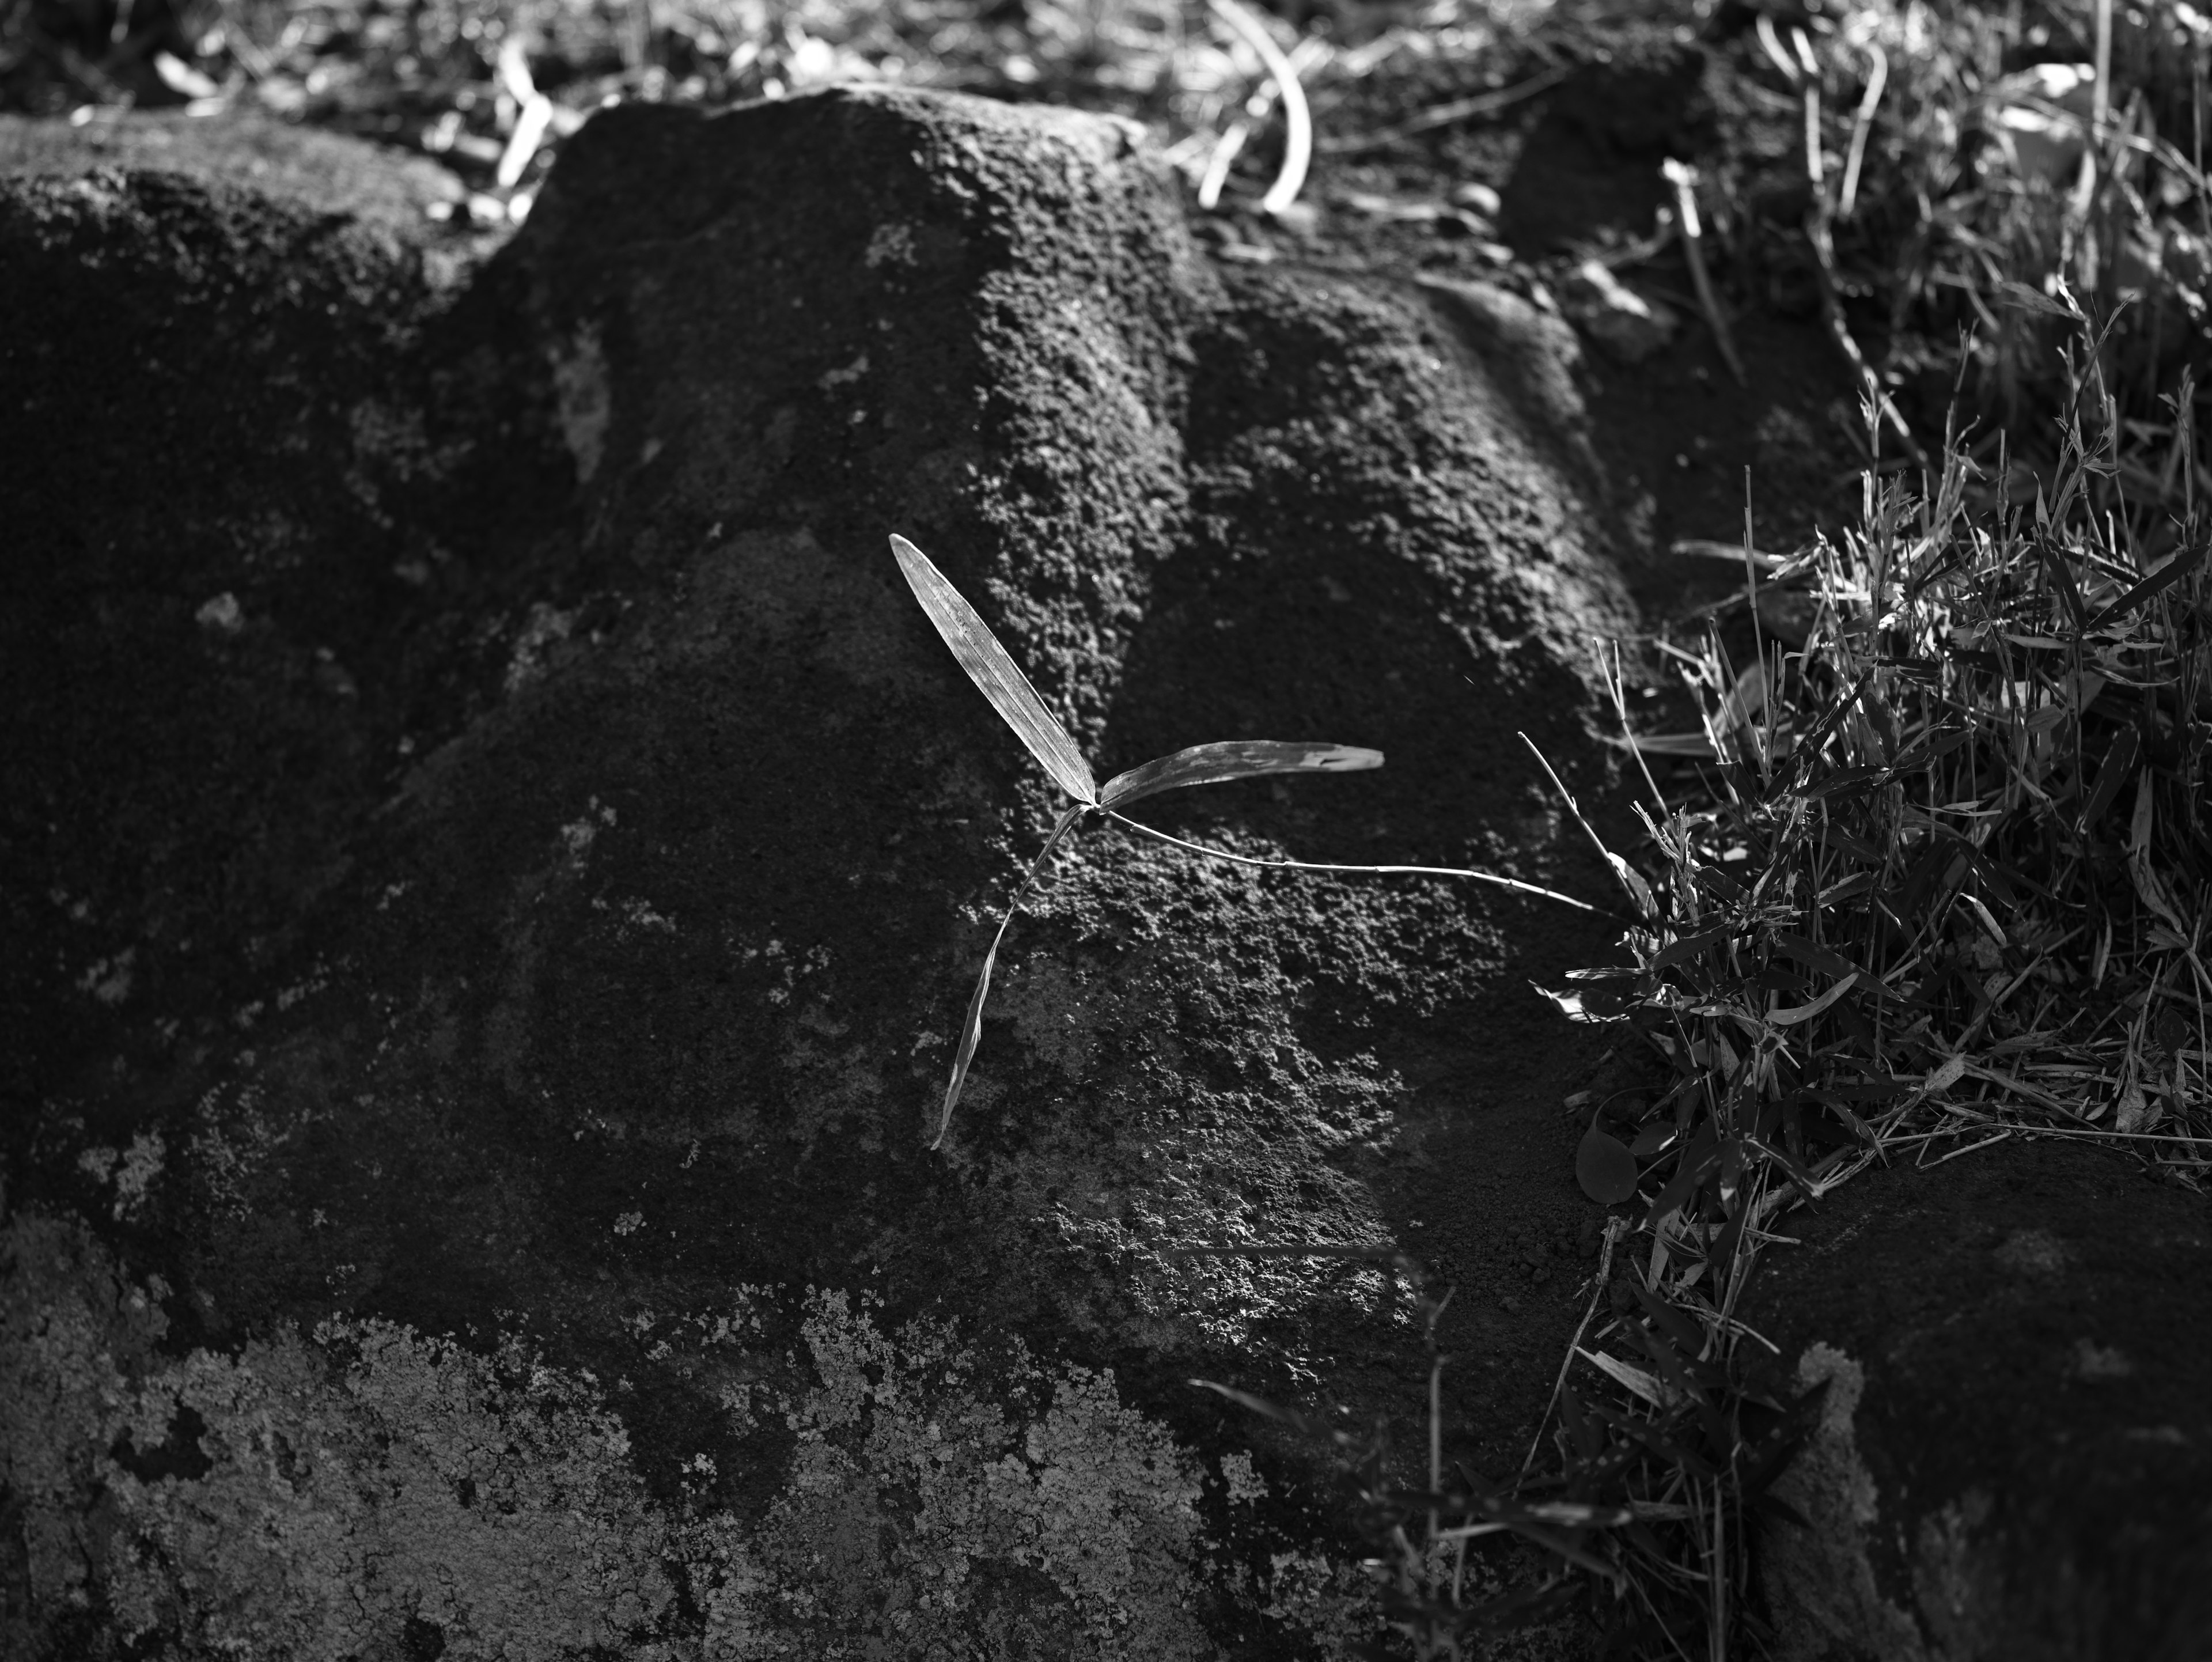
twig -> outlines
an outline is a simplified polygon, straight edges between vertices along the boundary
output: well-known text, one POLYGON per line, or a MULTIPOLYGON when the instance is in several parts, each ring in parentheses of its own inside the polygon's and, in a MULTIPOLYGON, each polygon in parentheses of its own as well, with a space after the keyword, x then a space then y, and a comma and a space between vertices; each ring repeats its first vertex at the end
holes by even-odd
POLYGON ((1723 357, 1739 386, 1748 387, 1747 377, 1717 296, 1702 253, 1701 227, 1694 192, 1695 170, 1669 157, 1662 165, 1662 171, 1674 190, 1676 222, 1698 302, 1723 357))
POLYGON ((1241 150, 1250 132, 1250 123, 1239 118, 1221 133, 1212 150, 1197 192, 1197 205, 1202 211, 1211 212, 1217 207, 1234 159, 1241 150))
POLYGON ((1805 231, 1814 255, 1815 275, 1825 321, 1832 341, 1882 417, 1888 423, 1915 466, 1924 472, 1929 467, 1927 454, 1867 362, 1850 331, 1843 312, 1838 286, 1835 279, 1833 253, 1824 204, 1817 193, 1807 213, 1805 231))
POLYGON ((1816 197, 1822 192, 1825 180, 1825 169, 1820 85, 1817 64, 1803 30, 1793 27, 1791 38, 1800 68, 1798 84, 1802 111, 1806 173, 1816 197))
POLYGON ((1282 214, 1295 202, 1304 185, 1313 150, 1311 116, 1294 66, 1255 17, 1236 0, 1207 0, 1210 11, 1256 52, 1275 84, 1283 107, 1285 126, 1285 152, 1278 176, 1261 201, 1262 210, 1271 216, 1282 214))
POLYGON ((1850 219, 1853 214, 1864 153, 1873 120, 1887 83, 1887 57, 1877 41, 1868 43, 1872 59, 1866 88, 1857 110, 1839 194, 1837 211, 1838 218, 1850 219))

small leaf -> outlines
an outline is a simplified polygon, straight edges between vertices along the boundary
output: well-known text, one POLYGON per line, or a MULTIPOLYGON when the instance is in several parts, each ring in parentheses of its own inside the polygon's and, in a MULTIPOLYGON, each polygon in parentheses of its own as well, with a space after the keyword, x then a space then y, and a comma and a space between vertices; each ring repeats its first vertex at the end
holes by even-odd
POLYGON ((1671 1406, 1668 1391, 1655 1376, 1621 1361, 1604 1352, 1592 1352, 1585 1349, 1578 1352, 1583 1358, 1635 1395, 1654 1406, 1662 1409, 1671 1406))
POLYGON ((1580 1023, 1594 1023, 1620 1020, 1626 1002, 1615 995, 1609 998, 1601 995, 1594 1001, 1591 994, 1578 990, 1555 992, 1531 983, 1536 991, 1552 1002, 1571 1020, 1580 1023))
POLYGON ((2083 809, 2079 827, 2086 837, 2110 806, 2132 773, 2140 749, 2140 735, 2132 724, 2122 727, 2115 735, 2095 777, 2088 799, 2083 809))
POLYGON ((2078 314, 2021 282, 2007 280, 2000 283, 1997 287, 2004 301, 2008 305, 2039 314, 2080 320, 2078 314))
POLYGON ((1863 967, 1829 948, 1791 933, 1778 931, 1772 937, 1775 947, 1787 955, 1833 977, 1840 978, 1865 974, 1863 967))
POLYGON ((1725 943, 1735 931, 1733 926, 1725 925, 1712 930, 1677 939, 1657 953, 1648 966, 1655 973, 1700 957, 1711 947, 1725 943))
POLYGON ((1594 986, 1582 989, 1578 996, 1585 1016, 1594 1020, 1605 1021, 1618 1020, 1627 1013, 1631 1003, 1631 995, 1619 989, 1594 986))
POLYGON ((1834 1004, 1858 979, 1857 972, 1854 971, 1831 987, 1819 997, 1803 1005, 1771 1009, 1767 1014, 1767 1021, 1777 1026, 1792 1026, 1811 1020, 1834 1004))
POLYGON ((1589 1197, 1604 1205, 1618 1204, 1633 1197, 1637 1190, 1638 1165, 1629 1148, 1613 1136, 1594 1126, 1582 1138, 1575 1161, 1577 1181, 1589 1197))
POLYGON ((2171 557, 2156 571, 2136 583, 2091 620, 2088 627, 2094 630, 2130 612, 2161 591, 2177 582, 2204 561, 2212 545, 2202 545, 2194 549, 2171 557))
POLYGON ((1616 878, 1638 907, 1639 916, 1648 919, 1656 916, 1657 909, 1654 896, 1644 879, 1621 856, 1606 849, 1605 856, 1616 878))
POLYGON ((1101 806, 1121 806, 1169 788, 1268 775, 1295 772, 1344 772, 1379 768, 1385 759, 1379 751, 1341 745, 1261 740, 1216 742, 1191 746, 1123 773, 1109 781, 1097 796, 1101 806))
POLYGON ((1626 740, 1607 738, 1607 742, 1617 747, 1630 747, 1645 755, 1670 757, 1707 761, 1717 759, 1717 754, 1708 735, 1702 733, 1676 733, 1651 734, 1634 734, 1626 740))
POLYGON ((1020 668, 969 604, 914 544, 895 534, 890 542, 901 569, 921 605, 966 673, 1052 777, 1070 794, 1086 805, 1097 805, 1099 794, 1089 764, 1060 721, 1050 712, 1020 668))

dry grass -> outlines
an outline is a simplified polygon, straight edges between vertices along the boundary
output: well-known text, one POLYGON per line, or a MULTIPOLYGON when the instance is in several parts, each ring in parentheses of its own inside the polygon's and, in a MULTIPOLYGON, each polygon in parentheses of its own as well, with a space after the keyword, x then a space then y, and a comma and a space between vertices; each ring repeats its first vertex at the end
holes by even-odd
POLYGON ((471 216, 490 225, 521 219, 564 138, 611 100, 719 105, 857 81, 881 81, 1109 111, 1142 121, 1204 204, 1291 206, 1304 176, 1292 113, 1309 110, 1318 149, 1355 150, 1389 138, 1364 112, 1371 85, 1407 75, 1455 89, 1409 125, 1416 132, 1506 112, 1559 80, 1557 70, 1525 85, 1509 84, 1542 8, 1399 0, 1323 7, 1298 25, 1247 0, 1036 0, 1002 4, 937 0, 0 0, 0 108, 51 115, 123 105, 258 109, 427 152, 472 186, 471 216))

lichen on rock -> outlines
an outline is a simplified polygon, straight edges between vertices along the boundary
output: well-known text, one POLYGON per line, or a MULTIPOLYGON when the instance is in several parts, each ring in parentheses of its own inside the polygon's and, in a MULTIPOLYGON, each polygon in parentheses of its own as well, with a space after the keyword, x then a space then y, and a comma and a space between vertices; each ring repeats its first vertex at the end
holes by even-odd
POLYGON ((1007 1367, 985 1370, 949 1324, 915 1321, 891 1336, 842 1293, 815 1291, 804 1300, 802 1383, 755 1403, 791 1433, 793 1452, 756 1526, 716 1509, 672 1506, 647 1492, 605 1381, 548 1364, 517 1335, 476 1348, 386 1322, 334 1320, 251 1341, 235 1353, 168 1350, 161 1288, 136 1283, 82 1224, 29 1211, 0 1233, 0 1385, 12 1406, 0 1444, 0 1471, 20 1519, 31 1607, 10 1614, 9 1655, 59 1655, 70 1632, 97 1623, 100 1655, 154 1641, 178 1654, 329 1659, 393 1654, 410 1629, 434 1629, 447 1657, 557 1657, 609 1647, 629 1655, 714 1659, 927 1655, 940 1643, 975 1656, 1154 1657, 1194 1662, 1217 1653, 1189 1604, 1190 1575, 1203 1542, 1200 1464, 1163 1428, 1123 1404, 1109 1372, 1038 1364, 1017 1342, 1007 1367))

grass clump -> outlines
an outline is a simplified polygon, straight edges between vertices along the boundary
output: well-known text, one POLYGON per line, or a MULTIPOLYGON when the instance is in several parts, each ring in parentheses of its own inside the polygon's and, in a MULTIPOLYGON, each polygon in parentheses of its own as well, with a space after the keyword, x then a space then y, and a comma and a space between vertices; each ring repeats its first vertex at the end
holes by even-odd
MULTIPOLYGON (((1919 486, 1866 474, 1860 525, 1761 574, 1747 558, 1745 614, 1810 613, 1802 640, 1776 641, 1754 622, 1749 663, 1734 662, 1717 626, 1693 647, 1662 643, 1700 703, 1701 730, 1663 735, 1622 732, 1650 790, 1626 963, 1582 970, 1553 998, 1575 1020, 1616 1024, 1650 1062, 1655 1087, 1591 1103, 1577 1168, 1585 1190, 1615 1208, 1590 1300, 1528 1466, 1516 1482, 1441 1466, 1436 1424, 1426 1488, 1392 1488, 1383 1444, 1346 1445, 1396 1622, 1423 1657, 1461 1656, 1488 1630, 1581 1596, 1623 1653, 1720 1658, 1760 1629, 1746 1547, 1756 1523, 1793 1517, 1768 1491, 1802 1433, 1809 1405, 1753 1388, 1770 1344, 1737 1318, 1738 1303, 1782 1216, 1876 1163, 1937 1163, 2011 1137, 2058 1137, 2122 1148, 2166 1180, 2202 1190, 2212 1169, 2206 921, 2212 916, 2212 525, 2192 498, 2172 526, 2171 553, 2147 562, 2126 536, 2118 424, 2096 418, 2094 362, 2107 337, 2076 309, 2057 468, 2025 501, 1993 489, 1955 438, 1919 486), (1462 1602, 1467 1543, 1505 1531, 1550 1550, 1557 1573, 1504 1601, 1462 1602), (1629 1301, 1593 1330, 1617 1261, 1629 1301), (1761 606, 1769 587, 1798 590, 1798 607, 1761 606)), ((2193 465, 2200 455, 2185 374, 2173 404, 2193 465)))

